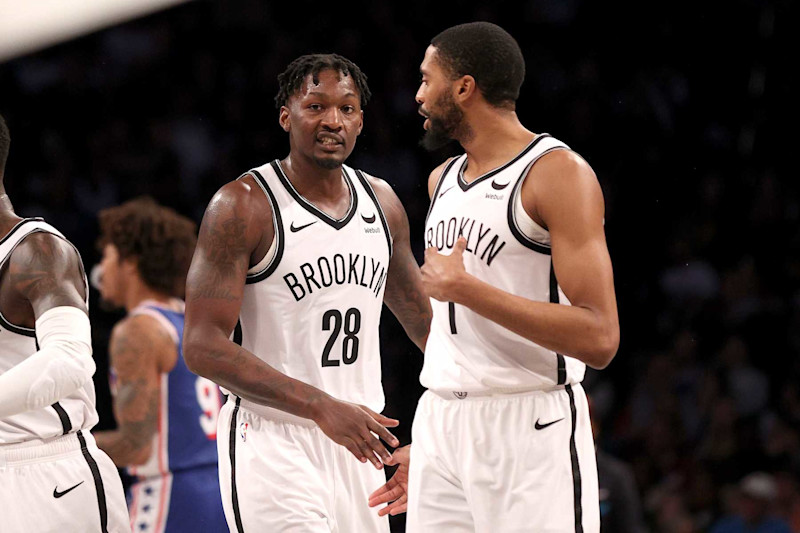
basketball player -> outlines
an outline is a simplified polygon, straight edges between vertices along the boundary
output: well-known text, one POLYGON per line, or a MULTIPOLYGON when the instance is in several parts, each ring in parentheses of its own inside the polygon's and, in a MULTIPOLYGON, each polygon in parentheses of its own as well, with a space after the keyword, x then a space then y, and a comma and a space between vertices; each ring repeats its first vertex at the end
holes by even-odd
POLYGON ((88 287, 79 253, 56 229, 37 218, 22 218, 16 215, 4 188, 4 169, 11 139, 4 118, 0 116, 0 295, 0 505, 3 509, 0 530, 12 532, 117 532, 130 531, 121 480, 113 463, 96 445, 90 430, 98 421, 92 377, 95 370, 87 309, 88 287))
POLYGON ((221 188, 206 210, 187 283, 186 355, 190 368, 232 392, 220 415, 220 481, 226 515, 231 531, 360 532, 388 531, 388 520, 367 508, 369 493, 385 482, 381 464, 391 456, 379 439, 395 447, 399 441, 386 429, 399 423, 378 413, 383 409, 378 331, 382 303, 386 303, 421 350, 424 346, 430 322, 430 304, 423 292, 419 270, 409 246, 408 220, 399 199, 385 182, 345 165, 363 125, 362 109, 370 96, 365 76, 355 64, 335 54, 301 56, 279 76, 279 125, 289 134, 289 156, 264 164, 221 188))
POLYGON ((181 349, 184 320, 183 296, 186 276, 196 242, 195 223, 148 198, 139 198, 100 212, 100 236, 98 244, 102 250, 100 289, 103 300, 127 311, 127 316, 114 327, 109 346, 115 414, 119 428, 96 434, 97 445, 135 479, 128 497, 132 530, 145 532, 223 531, 227 529, 222 508, 217 469, 216 434, 221 395, 218 387, 207 379, 190 373, 184 362, 181 349))
POLYGON ((422 80, 416 98, 425 119, 423 145, 433 149, 452 139, 458 141, 467 153, 444 162, 429 175, 430 205, 424 237, 426 246, 423 283, 432 300, 433 318, 420 382, 429 390, 421 398, 413 424, 408 493, 408 532, 556 531, 599 532, 597 473, 587 401, 580 384, 587 364, 596 369, 607 366, 617 351, 619 333, 612 270, 603 230, 604 208, 600 185, 588 164, 563 143, 546 134, 535 134, 521 124, 514 110, 526 69, 520 48, 509 34, 493 24, 480 22, 451 27, 433 38, 421 66, 422 80))

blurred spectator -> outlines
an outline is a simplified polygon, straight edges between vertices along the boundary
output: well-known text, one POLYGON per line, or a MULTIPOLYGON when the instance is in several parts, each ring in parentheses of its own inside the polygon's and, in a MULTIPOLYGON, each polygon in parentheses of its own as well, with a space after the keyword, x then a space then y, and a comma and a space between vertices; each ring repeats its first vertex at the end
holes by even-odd
POLYGON ((773 476, 763 472, 756 472, 743 477, 738 486, 738 496, 736 500, 736 511, 720 519, 711 529, 711 533, 792 533, 786 521, 775 516, 773 510, 778 493, 778 487, 773 476))

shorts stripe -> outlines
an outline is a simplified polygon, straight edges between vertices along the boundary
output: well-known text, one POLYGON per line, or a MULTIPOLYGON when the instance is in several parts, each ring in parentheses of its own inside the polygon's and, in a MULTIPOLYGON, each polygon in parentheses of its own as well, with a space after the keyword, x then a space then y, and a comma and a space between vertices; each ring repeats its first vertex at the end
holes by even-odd
POLYGON ((59 418, 61 422, 62 426, 62 435, 68 435, 72 430, 72 425, 68 414, 58 401, 52 405, 59 418))
MULTIPOLYGON (((553 264, 551 258, 550 279, 550 303, 560 303, 560 298, 558 290, 558 283, 556 278, 553 264)), ((563 355, 556 353, 557 359, 557 384, 561 385, 566 383, 567 376, 565 360, 563 355)))
POLYGON ((572 424, 572 428, 570 438, 570 452, 572 467, 574 501, 575 523, 575 533, 583 533, 582 518, 582 506, 581 502, 582 496, 582 485, 580 472, 580 468, 575 440, 575 432, 577 417, 574 395, 571 385, 567 385, 565 389, 569 397, 572 424))
POLYGON ((235 455, 237 416, 240 404, 241 398, 237 397, 235 406, 231 417, 231 421, 229 443, 229 453, 231 473, 231 491, 233 512, 238 533, 244 533, 239 506, 236 484, 236 472, 235 455))
POLYGON ((92 473, 94 480, 100 516, 101 530, 102 533, 108 533, 108 514, 103 481, 97 464, 95 460, 91 455, 87 447, 86 441, 82 434, 82 430, 78 430, 77 436, 81 446, 82 453, 92 473))

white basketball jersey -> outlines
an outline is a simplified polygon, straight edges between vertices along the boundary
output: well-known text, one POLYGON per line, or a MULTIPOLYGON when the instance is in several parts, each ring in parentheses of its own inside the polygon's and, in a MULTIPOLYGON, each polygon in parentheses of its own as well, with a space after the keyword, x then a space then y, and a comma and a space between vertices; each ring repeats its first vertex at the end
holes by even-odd
MULTIPOLYGON (((559 287, 552 267, 549 233, 530 218, 521 206, 520 188, 531 166, 543 155, 554 150, 570 148, 547 134, 540 134, 511 161, 467 184, 462 176, 468 162, 466 154, 452 159, 443 170, 431 200, 424 237, 425 247, 435 246, 442 253, 449 254, 460 235, 468 239, 463 261, 467 272, 488 283, 505 291, 534 301, 570 304, 559 287)), ((581 382, 585 371, 585 363, 546 349, 463 306, 431 299, 433 318, 420 380, 423 386, 432 390, 474 392, 493 390, 507 391, 548 389, 557 385, 581 382)))
MULTIPOLYGON (((0 444, 17 443, 35 439, 45 439, 78 431, 82 429, 89 430, 97 423, 98 417, 95 407, 95 391, 91 378, 81 388, 50 406, 40 409, 23 412, 0 420, 0 444)), ((0 313, 0 375, 19 364, 39 350, 35 329, 19 326, 11 323, 0 313)), ((12 253, 21 241, 29 235, 39 232, 50 233, 66 240, 60 232, 39 218, 31 218, 20 221, 0 242, 0 271, 4 267, 12 253)), ((85 292, 88 306, 88 284, 84 274, 85 292)))
MULTIPOLYGON (((272 206, 275 235, 272 247, 263 261, 251 269, 246 280, 239 322, 233 335, 234 340, 280 372, 314 386, 339 399, 362 404, 380 413, 384 406, 378 331, 392 244, 388 224, 374 192, 362 171, 343 166, 343 177, 350 191, 351 203, 344 217, 336 221, 297 193, 277 160, 250 171, 272 206)), ((241 405, 257 413, 285 419, 292 416, 243 399, 241 405)))

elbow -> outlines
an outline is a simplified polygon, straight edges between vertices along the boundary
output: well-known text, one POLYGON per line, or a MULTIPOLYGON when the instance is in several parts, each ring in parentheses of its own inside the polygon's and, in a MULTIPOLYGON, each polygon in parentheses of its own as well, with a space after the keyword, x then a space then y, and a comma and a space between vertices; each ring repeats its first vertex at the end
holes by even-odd
POLYGON ((598 370, 605 369, 611 362, 615 356, 618 350, 620 340, 619 327, 616 325, 605 328, 603 332, 597 336, 590 351, 587 355, 585 362, 592 368, 598 370))
POLYGON ((203 343, 197 339, 193 339, 185 336, 183 343, 183 356, 185 364, 190 371, 198 375, 203 375, 204 366, 203 363, 203 343))

